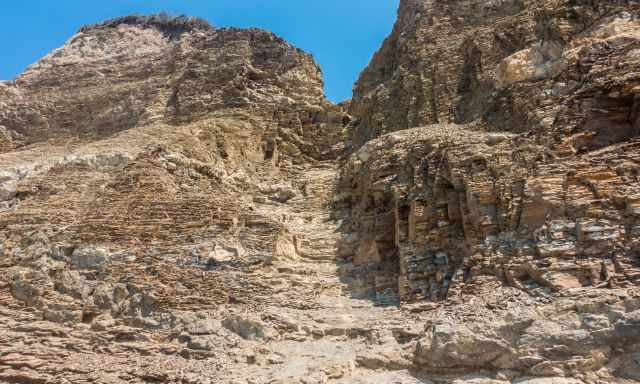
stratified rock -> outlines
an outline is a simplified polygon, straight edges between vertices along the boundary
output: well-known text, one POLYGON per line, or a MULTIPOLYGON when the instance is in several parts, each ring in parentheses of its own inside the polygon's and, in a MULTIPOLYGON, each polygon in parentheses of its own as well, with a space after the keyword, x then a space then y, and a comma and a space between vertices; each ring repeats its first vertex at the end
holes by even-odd
POLYGON ((584 382, 580 380, 570 378, 558 377, 553 378, 535 378, 521 379, 514 382, 514 384, 583 384, 584 382))
POLYGON ((17 192, 17 182, 13 180, 7 180, 9 181, 0 182, 0 201, 4 201, 12 199, 16 196, 17 192))
POLYGON ((640 382, 640 261, 640 71, 640 4, 634 0, 401 0, 396 27, 356 83, 353 100, 335 106, 324 98, 321 71, 311 56, 269 32, 256 29, 215 28, 199 18, 159 16, 128 16, 84 27, 61 47, 34 64, 13 81, 0 82, 0 381, 12 383, 169 383, 336 384, 341 383, 544 384, 623 384, 640 382))
MULTIPOLYGON (((350 110, 354 117, 353 143, 360 147, 368 140, 389 132, 437 123, 467 123, 480 119, 488 120, 487 130, 519 131, 548 129, 555 124, 554 132, 563 131, 562 124, 574 124, 574 131, 593 131, 595 125, 615 125, 618 132, 630 129, 629 122, 635 121, 633 94, 623 90, 616 94, 616 80, 633 79, 634 66, 638 59, 634 47, 638 29, 638 5, 636 1, 614 1, 582 2, 537 0, 533 1, 503 0, 496 1, 470 0, 439 1, 433 0, 401 0, 397 24, 356 84, 350 110), (574 96, 567 98, 567 105, 547 93, 553 89, 574 96), (623 111, 634 114, 631 120, 612 118, 623 111), (589 71, 594 81, 585 83, 579 82, 589 71), (600 71, 609 65, 616 66, 616 73, 600 71), (592 88, 591 84, 597 87, 604 86, 601 93, 586 90, 592 88), (597 124, 590 118, 582 119, 591 115, 606 124, 597 124), (571 110, 572 117, 564 118, 565 109, 571 110), (605 56, 618 63, 600 61, 605 56), (578 112, 578 104, 586 108, 578 112)), ((635 86, 618 83, 619 88, 630 89, 635 86)))

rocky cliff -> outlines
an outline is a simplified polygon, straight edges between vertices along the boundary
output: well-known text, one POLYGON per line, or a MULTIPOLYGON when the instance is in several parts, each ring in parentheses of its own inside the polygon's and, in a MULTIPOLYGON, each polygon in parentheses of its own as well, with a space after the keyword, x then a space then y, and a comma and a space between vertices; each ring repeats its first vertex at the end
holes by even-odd
MULTIPOLYGON (((0 376, 1 382, 140 382, 157 381, 210 382, 249 374, 240 369, 222 373, 234 358, 248 364, 246 354, 258 346, 237 344, 242 340, 267 337, 260 315, 251 320, 244 315, 287 303, 293 308, 309 307, 319 277, 296 283, 296 277, 307 273, 300 261, 330 263, 330 234, 324 234, 323 197, 331 188, 335 165, 325 162, 340 151, 349 116, 324 98, 321 72, 312 57, 272 34, 261 30, 217 29, 198 19, 158 16, 130 16, 83 28, 64 45, 27 69, 14 81, 1 83, 0 120, 3 136, 0 158, 0 238, 2 261, 2 316, 0 376), (191 367, 216 356, 218 366, 191 367), (149 355, 149 364, 130 364, 130 359, 149 355), (311 239, 325 235, 327 244, 319 247, 311 239), (295 285, 296 295, 277 295, 295 285), (278 272, 279 263, 293 265, 278 272), (181 336, 182 329, 195 328, 181 336)), ((279 333, 270 327, 269 339, 279 333)))
MULTIPOLYGON (((509 279, 530 275, 550 287, 596 285, 605 280, 635 281, 637 272, 632 261, 636 255, 635 206, 636 137, 640 131, 638 109, 638 4, 547 2, 525 4, 517 2, 452 2, 448 4, 425 2, 404 2, 400 10, 399 24, 358 83, 352 109, 356 119, 353 129, 354 143, 364 143, 345 168, 345 192, 356 198, 348 203, 364 220, 358 221, 356 232, 362 234, 356 259, 379 258, 396 253, 406 240, 408 259, 427 252, 432 261, 442 260, 449 267, 427 269, 444 273, 439 283, 447 284, 459 271, 466 276, 478 270, 472 259, 484 264, 499 247, 510 258, 499 263, 512 263, 515 256, 557 260, 581 260, 582 266, 557 276, 563 283, 544 280, 546 267, 541 271, 523 261, 516 262, 520 271, 503 271, 509 279), (411 86, 435 94, 439 88, 445 89, 431 115, 424 105, 414 108, 425 116, 405 121, 392 115, 400 110, 390 103, 413 104, 398 97, 384 98, 395 93, 413 97, 416 92, 406 92, 411 86), (445 67, 446 79, 428 86, 409 79, 425 78, 424 67, 436 71, 445 67), (608 262, 616 264, 617 276, 604 271, 608 262), (443 123, 409 131, 400 130, 438 121, 443 123), (505 45, 506 36, 518 36, 511 44, 505 45), (452 256, 437 252, 451 246, 452 256), (376 115, 385 117, 389 122, 371 120, 376 115), (443 40, 426 43, 439 35, 443 40)), ((418 293, 438 298, 444 295, 443 286, 412 288, 410 293, 402 283, 401 295, 418 293)))
POLYGON ((640 160, 640 4, 636 1, 401 0, 396 27, 356 84, 353 101, 336 106, 324 99, 321 71, 311 56, 263 30, 218 29, 195 17, 128 16, 83 28, 64 45, 0 88, 0 381, 11 383, 336 383, 567 384, 640 382, 640 217, 638 171, 640 160))
POLYGON ((567 129, 591 131, 595 122, 586 127, 580 119, 601 120, 615 125, 634 124, 626 119, 633 106, 633 91, 624 85, 638 60, 633 53, 638 23, 638 3, 634 1, 553 1, 487 0, 447 1, 401 1, 398 19, 393 31, 361 76, 354 90, 352 113, 357 119, 354 131, 354 142, 359 146, 368 140, 389 132, 428 124, 445 123, 467 124, 479 119, 486 123, 486 130, 515 132, 560 130, 560 123, 567 129), (616 74, 609 73, 607 60, 615 60, 619 65, 616 74), (593 107, 586 111, 577 109, 586 104, 599 104, 602 110, 593 107), (565 121, 556 123, 556 117, 566 115, 565 121), (589 84, 583 84, 583 79, 590 79, 589 84), (613 90, 621 87, 619 95, 613 90))
POLYGON ((384 301, 443 302, 439 307, 458 316, 436 315, 416 352, 416 359, 431 369, 508 368, 540 375, 574 376, 602 352, 602 365, 592 371, 601 373, 607 363, 627 359, 637 351, 637 340, 616 333, 626 317, 634 315, 640 271, 637 205, 640 66, 639 3, 610 1, 403 1, 395 29, 357 83, 351 108, 354 119, 351 135, 355 150, 342 169, 337 206, 349 211, 340 252, 354 293, 384 301), (585 323, 597 316, 609 323, 595 330, 585 323), (593 310, 594 301, 610 300, 599 310, 593 310), (538 315, 520 317, 533 309, 538 315), (617 299, 604 299, 612 293, 617 299))

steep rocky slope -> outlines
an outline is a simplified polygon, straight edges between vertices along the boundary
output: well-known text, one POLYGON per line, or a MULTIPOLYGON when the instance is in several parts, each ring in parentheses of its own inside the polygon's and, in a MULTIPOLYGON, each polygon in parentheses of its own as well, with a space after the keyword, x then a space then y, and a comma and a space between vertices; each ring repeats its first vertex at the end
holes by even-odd
POLYGON ((354 120, 351 138, 355 150, 342 169, 338 206, 349 212, 341 252, 353 291, 364 297, 411 302, 433 301, 456 316, 436 315, 415 353, 416 361, 429 369, 514 369, 536 375, 581 376, 588 381, 608 370, 619 377, 611 381, 638 380, 634 370, 617 368, 620 361, 632 361, 638 350, 636 315, 640 266, 637 197, 640 191, 638 181, 640 117, 640 25, 638 1, 403 1, 395 29, 357 83, 351 108, 354 120), (590 321, 597 318, 604 321, 596 326, 590 321))
POLYGON ((356 85, 353 101, 334 106, 323 97, 321 71, 310 56, 264 30, 216 29, 199 18, 132 15, 83 28, 63 46, 0 87, 0 383, 338 383, 567 384, 640 382, 640 284, 638 183, 640 115, 640 6, 637 1, 401 0, 397 25, 356 85))
POLYGON ((2 246, 2 316, 0 382, 158 381, 212 382, 244 374, 242 368, 228 374, 229 360, 242 358, 253 346, 239 341, 264 335, 259 314, 267 308, 287 304, 291 309, 313 307, 313 297, 323 290, 321 273, 335 277, 329 237, 323 249, 305 237, 320 236, 317 230, 297 233, 313 223, 322 226, 322 199, 317 207, 295 207, 330 186, 309 187, 334 176, 334 165, 322 163, 337 156, 348 116, 323 97, 321 72, 311 57, 270 33, 259 30, 216 29, 197 19, 131 16, 84 28, 62 47, 35 64, 14 81, 2 83, 0 119, 5 139, 0 157, 0 242, 2 246), (152 372, 129 360, 146 355, 159 368, 152 372), (192 368, 205 358, 219 361, 217 366, 192 368), (306 259, 317 271, 294 266, 306 259), (278 295, 296 285, 296 295, 278 295), (289 266, 280 273, 275 265, 282 262, 289 266), (245 313, 257 313, 255 326, 245 313), (313 275, 308 281, 298 281, 303 274, 313 275))
MULTIPOLYGON (((635 54, 638 23, 638 2, 633 0, 613 1, 499 0, 491 1, 483 0, 447 1, 407 0, 401 2, 398 19, 393 31, 362 75, 355 87, 352 110, 356 119, 354 141, 357 146, 384 133, 435 123, 452 123, 463 124, 482 119, 487 130, 516 132, 561 130, 560 124, 554 124, 557 117, 564 119, 562 128, 578 130, 582 119, 598 120, 626 131, 623 125, 634 124, 626 119, 633 107, 633 83, 623 84, 634 79, 637 58, 635 54)), ((593 122, 582 131, 594 130, 593 122)), ((628 136, 619 136, 613 140, 627 140, 628 136)))

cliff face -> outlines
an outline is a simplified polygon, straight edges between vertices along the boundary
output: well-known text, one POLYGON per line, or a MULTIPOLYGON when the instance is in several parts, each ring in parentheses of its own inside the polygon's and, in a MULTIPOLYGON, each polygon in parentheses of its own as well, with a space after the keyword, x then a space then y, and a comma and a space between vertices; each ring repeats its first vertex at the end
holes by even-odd
MULTIPOLYGON (((351 219, 344 226, 343 257, 350 262, 344 269, 356 293, 384 300, 444 302, 449 311, 463 311, 467 302, 502 302, 506 314, 551 306, 566 316, 585 317, 584 309, 558 310, 556 297, 569 297, 579 303, 586 293, 604 297, 611 291, 625 296, 636 289, 640 275, 638 216, 636 207, 640 92, 640 40, 637 2, 599 1, 481 1, 402 1, 395 29, 358 81, 352 103, 352 139, 356 149, 342 169, 339 202, 351 219), (518 302, 523 291, 537 303, 518 302)), ((584 332, 583 326, 572 326, 556 316, 542 317, 517 330, 510 326, 516 337, 503 335, 497 309, 475 320, 470 327, 478 335, 470 350, 454 357, 442 337, 463 337, 468 324, 436 314, 433 331, 415 355, 426 367, 528 367, 531 373, 567 372, 568 359, 589 353, 555 333, 554 352, 544 350, 544 336, 536 343, 529 342, 541 324, 584 332), (542 359, 538 364, 523 357, 533 351, 542 359), (492 352, 479 359, 470 356, 481 351, 492 352)), ((590 335, 583 341, 592 351, 621 343, 614 331, 602 339, 590 335)), ((610 307, 628 308, 628 299, 610 301, 610 307)), ((631 344, 621 350, 636 350, 631 344)))
MULTIPOLYGON (((182 25, 165 25, 173 21, 142 17, 126 17, 98 25, 85 27, 63 46, 30 67, 12 83, 4 84, 1 94, 3 106, 0 125, 16 147, 49 139, 74 137, 85 138, 103 138, 134 127, 155 124, 179 125, 220 115, 225 111, 249 111, 264 122, 262 131, 269 130, 271 141, 281 128, 296 136, 292 146, 306 146, 304 139, 314 136, 320 123, 332 123, 333 110, 324 99, 320 69, 310 56, 270 33, 260 30, 216 29, 201 22, 185 19, 182 25)), ((319 158, 335 141, 324 146, 307 145, 306 150, 319 158)), ((342 125, 342 115, 335 120, 342 125)), ((298 155, 300 150, 289 148, 298 155)))
POLYGON ((591 384, 640 382, 640 183, 640 4, 636 1, 535 0, 460 1, 402 0, 395 29, 357 82, 352 102, 337 106, 324 99, 320 69, 308 55, 270 33, 261 30, 217 29, 198 19, 130 16, 83 28, 62 47, 35 64, 13 82, 0 82, 0 381, 14 383, 98 382, 103 383, 304 383, 591 384))
POLYGON ((638 96, 639 81, 637 69, 640 64, 637 5, 615 2, 532 2, 526 5, 519 2, 438 2, 403 2, 396 28, 359 82, 352 108, 356 118, 353 133, 356 143, 381 134, 440 120, 470 124, 429 126, 415 130, 411 136, 387 134, 364 145, 353 157, 347 169, 346 190, 360 190, 351 206, 366 220, 357 222, 359 233, 380 245, 380 251, 363 239, 355 258, 368 259, 359 252, 396 254, 406 240, 409 247, 403 257, 431 260, 431 265, 418 267, 423 273, 409 273, 417 266, 402 265, 402 276, 441 275, 437 284, 428 278, 409 291, 439 298, 458 270, 467 275, 476 268, 471 258, 484 265, 500 247, 507 245, 506 258, 497 264, 513 264, 515 255, 523 255, 516 271, 499 271, 507 276, 530 276, 552 287, 555 283, 545 280, 547 265, 541 272, 524 259, 560 260, 565 269, 567 260, 581 260, 560 276, 567 276, 569 286, 597 285, 605 274, 605 261, 617 264, 617 270, 635 280, 634 258, 637 251, 634 213, 636 140, 639 133, 638 96), (387 91, 413 97, 423 91, 409 92, 405 78, 418 79, 424 66, 443 68, 448 80, 418 87, 430 93, 440 102, 432 114, 423 105, 414 108, 425 116, 404 121, 393 114, 400 112, 392 103, 413 105, 400 97, 377 98, 387 91), (387 124, 366 119, 377 114, 394 123, 387 124), (431 45, 422 39, 441 37, 431 45), (505 44, 506 36, 518 36, 509 44, 505 44), (439 98, 434 96, 441 86, 444 90, 439 98), (375 89, 367 84, 380 82, 375 89), (440 258, 447 261, 438 267, 440 258))
MULTIPOLYGON (((152 17, 127 17, 84 28, 63 46, 33 65, 13 82, 2 85, 0 123, 5 134, 4 155, 0 155, 4 193, 2 218, 3 238, 21 237, 30 231, 52 231, 49 240, 61 242, 73 248, 73 243, 110 244, 118 248, 136 246, 126 252, 138 252, 143 243, 157 241, 166 247, 203 242, 214 232, 222 236, 226 229, 254 220, 270 229, 258 235, 251 231, 244 245, 269 252, 280 225, 272 218, 249 211, 254 192, 284 201, 296 195, 288 174, 299 171, 299 165, 335 157, 347 116, 323 98, 321 72, 311 57, 270 33, 259 30, 216 29, 196 19, 152 17), (216 200, 228 199, 228 205, 216 200)), ((234 241, 241 242, 237 234, 231 234, 234 241)))
MULTIPOLYGON (((326 223, 324 201, 331 188, 336 167, 327 161, 340 153, 348 115, 323 97, 321 72, 311 56, 263 30, 216 29, 197 19, 131 16, 83 28, 64 45, 27 69, 21 76, 0 86, 0 300, 2 304, 0 339, 0 381, 56 383, 89 380, 92 373, 99 382, 214 382, 275 373, 244 356, 254 350, 253 339, 279 339, 277 328, 266 325, 260 316, 280 317, 275 305, 292 309, 314 306, 318 281, 329 273, 328 287, 340 286, 336 276, 322 264, 307 281, 296 282, 296 276, 307 274, 307 265, 332 261, 330 224, 326 223), (197 367, 199 360, 212 358, 217 365, 197 367), (53 340, 63 334, 72 349, 53 340), (146 354, 148 363, 130 363, 146 354), (312 241, 315 235, 327 243, 319 246, 312 241)), ((256 359, 264 363, 270 354, 263 350, 256 359)))
POLYGON ((585 76, 599 76, 600 82, 596 85, 604 90, 615 86, 604 82, 624 79, 624 71, 631 71, 636 59, 624 53, 633 50, 631 41, 637 32, 637 1, 522 1, 518 0, 490 1, 401 1, 398 19, 393 31, 358 81, 354 90, 352 113, 356 119, 353 137, 356 147, 384 133, 435 123, 451 123, 464 124, 480 119, 486 123, 485 129, 518 132, 550 129, 561 107, 557 105, 559 96, 571 94, 573 108, 586 103, 605 104, 594 98, 607 98, 607 111, 602 115, 625 115, 633 105, 631 91, 623 92, 617 97, 607 97, 608 93, 597 95, 595 88, 575 96, 585 76), (616 56, 621 65, 621 74, 603 74, 598 68, 603 69, 597 58, 616 56), (556 97, 545 95, 545 91, 552 91, 556 97), (615 40, 616 35, 619 43, 606 44, 615 40))

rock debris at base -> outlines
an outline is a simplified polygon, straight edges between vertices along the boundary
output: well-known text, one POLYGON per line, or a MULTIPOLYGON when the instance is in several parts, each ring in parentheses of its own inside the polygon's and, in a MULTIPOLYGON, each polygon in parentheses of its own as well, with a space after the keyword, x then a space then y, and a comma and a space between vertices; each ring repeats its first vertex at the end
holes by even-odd
POLYGON ((0 82, 0 383, 342 384, 640 384, 640 2, 631 0, 401 0, 396 26, 355 85, 353 99, 337 105, 324 98, 322 72, 311 56, 269 32, 256 29, 217 28, 196 17, 128 16, 85 27, 64 44, 11 81, 0 82))

